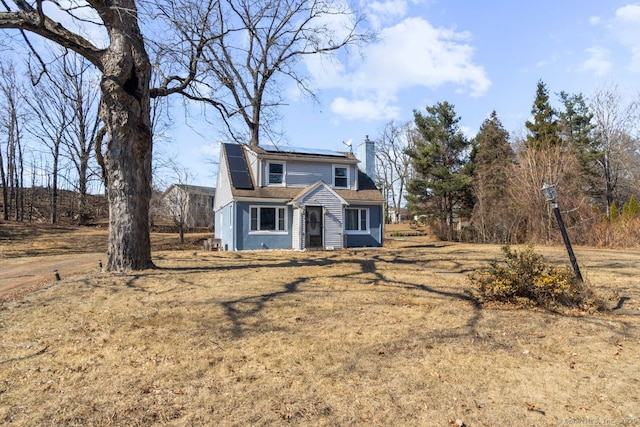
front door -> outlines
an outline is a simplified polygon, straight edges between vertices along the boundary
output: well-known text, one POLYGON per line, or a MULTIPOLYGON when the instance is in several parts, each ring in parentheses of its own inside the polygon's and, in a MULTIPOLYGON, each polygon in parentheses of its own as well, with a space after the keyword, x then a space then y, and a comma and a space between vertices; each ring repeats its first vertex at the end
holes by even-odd
POLYGON ((316 206, 306 206, 305 223, 306 232, 305 237, 305 247, 308 249, 319 249, 323 248, 323 226, 322 207, 316 206))

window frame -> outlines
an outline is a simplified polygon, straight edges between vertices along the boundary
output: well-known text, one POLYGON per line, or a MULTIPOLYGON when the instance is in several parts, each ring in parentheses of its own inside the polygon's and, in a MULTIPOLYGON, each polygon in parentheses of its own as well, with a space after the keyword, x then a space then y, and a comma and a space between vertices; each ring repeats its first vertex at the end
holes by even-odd
POLYGON ((286 206, 275 206, 253 205, 249 205, 249 234, 273 234, 284 235, 288 234, 288 210, 286 206), (267 209, 274 209, 274 229, 261 229, 262 221, 262 211, 267 209), (255 209, 256 216, 253 215, 255 209))
POLYGON ((350 166, 348 165, 339 165, 335 164, 333 165, 332 166, 332 179, 333 187, 335 188, 339 188, 346 189, 350 188, 350 166), (347 180, 346 181, 346 185, 342 186, 336 184, 336 178, 343 179, 347 180), (340 176, 337 176, 336 171, 338 169, 345 169, 346 173, 344 177, 340 176))
POLYGON ((347 207, 344 214, 345 218, 344 223, 344 230, 345 234, 359 234, 361 235, 370 234, 370 208, 358 207, 347 207), (347 229, 347 211, 357 211, 357 229, 347 229), (366 228, 362 230, 363 220, 364 219, 364 224, 366 228), (365 217, 363 218, 363 212, 365 213, 365 217))
POLYGON ((266 161, 266 182, 267 186, 286 186, 286 162, 278 161, 266 161), (271 183, 271 173, 270 169, 271 165, 282 165, 281 182, 277 183, 271 183))

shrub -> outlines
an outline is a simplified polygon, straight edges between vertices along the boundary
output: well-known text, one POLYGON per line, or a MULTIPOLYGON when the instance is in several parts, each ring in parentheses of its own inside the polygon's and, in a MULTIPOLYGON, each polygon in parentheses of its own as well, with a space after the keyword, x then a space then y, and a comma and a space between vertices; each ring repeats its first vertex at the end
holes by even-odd
POLYGON ((576 279, 571 268, 565 266, 559 267, 545 262, 543 256, 535 253, 533 245, 528 244, 519 252, 507 246, 502 247, 505 262, 501 263, 495 261, 490 263, 488 268, 474 272, 468 277, 474 289, 473 294, 481 302, 497 301, 531 307, 538 306, 549 308, 560 306, 586 309, 595 308, 599 309, 603 306, 596 298, 588 286, 576 279))

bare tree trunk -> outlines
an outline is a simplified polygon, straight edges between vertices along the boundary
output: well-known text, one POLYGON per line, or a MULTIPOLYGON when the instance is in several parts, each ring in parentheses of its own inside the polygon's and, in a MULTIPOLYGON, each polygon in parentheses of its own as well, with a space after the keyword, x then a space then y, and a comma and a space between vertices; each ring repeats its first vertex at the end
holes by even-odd
POLYGON ((84 158, 86 159, 81 159, 81 164, 78 177, 78 190, 79 194, 78 203, 78 225, 86 225, 88 220, 87 195, 87 180, 88 162, 88 158, 84 158))
POLYGON ((53 154, 52 186, 50 200, 50 224, 57 224, 58 193, 58 174, 59 152, 59 143, 54 144, 53 154))
POLYGON ((8 202, 5 208, 7 213, 7 218, 12 215, 14 198, 15 193, 14 182, 14 163, 15 159, 13 146, 13 136, 14 135, 10 134, 7 149, 7 172, 8 194, 8 202))
MULTIPOLYGON (((100 114, 107 129, 108 138, 104 152, 104 163, 106 167, 107 192, 109 203, 109 230, 107 271, 141 270, 152 267, 149 220, 149 205, 151 194, 151 172, 152 138, 150 118, 150 95, 149 88, 151 68, 137 21, 137 13, 112 14, 113 22, 106 22, 110 35, 111 43, 103 58, 104 69, 101 84, 102 96, 100 114)), ((124 2, 129 10, 136 11, 132 0, 124 2)))
POLYGON ((0 149, 0 184, 2 185, 3 205, 3 219, 7 222, 9 218, 8 205, 8 196, 7 181, 4 166, 2 152, 0 149))
POLYGON ((16 172, 17 172, 16 180, 18 189, 16 203, 16 220, 23 222, 24 220, 24 169, 23 152, 21 140, 18 127, 16 131, 16 136, 18 151, 18 155, 19 167, 16 172))

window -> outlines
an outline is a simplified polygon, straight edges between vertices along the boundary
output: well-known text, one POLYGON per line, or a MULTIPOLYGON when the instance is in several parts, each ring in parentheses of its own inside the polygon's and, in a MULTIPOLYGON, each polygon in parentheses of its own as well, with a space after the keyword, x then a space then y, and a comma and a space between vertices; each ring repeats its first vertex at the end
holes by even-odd
POLYGON ((276 231, 274 232, 286 231, 286 208, 266 207, 250 207, 250 231, 276 231))
POLYGON ((345 166, 334 166, 334 187, 348 188, 348 168, 345 166))
POLYGON ((268 185, 280 185, 284 184, 284 179, 285 163, 268 163, 268 185))
POLYGON ((353 234, 362 233, 368 232, 369 228, 369 217, 367 208, 361 208, 355 209, 351 208, 347 208, 345 211, 345 228, 346 232, 353 234))

